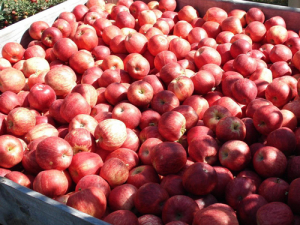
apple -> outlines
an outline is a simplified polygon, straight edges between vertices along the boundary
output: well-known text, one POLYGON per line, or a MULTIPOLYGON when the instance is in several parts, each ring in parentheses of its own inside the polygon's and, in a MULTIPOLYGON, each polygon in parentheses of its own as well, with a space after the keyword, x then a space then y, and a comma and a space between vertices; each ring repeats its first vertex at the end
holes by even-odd
POLYGON ((21 106, 18 96, 16 93, 9 91, 4 91, 0 96, 0 112, 5 113, 3 114, 8 114, 11 110, 17 107, 21 106))
POLYGON ((194 216, 193 225, 200 225, 203 223, 214 225, 225 225, 227 224, 238 225, 239 223, 236 217, 235 213, 231 207, 225 204, 221 203, 216 203, 209 206, 202 210, 197 211, 194 216))
POLYGON ((191 198, 187 196, 183 195, 177 195, 170 197, 165 203, 162 212, 162 219, 165 224, 172 221, 181 221, 188 224, 191 224, 194 218, 194 214, 199 210, 197 203, 191 198))
POLYGON ((161 70, 163 66, 169 63, 173 62, 177 62, 177 58, 175 54, 173 52, 166 50, 167 51, 163 51, 159 53, 155 56, 154 62, 155 68, 159 71, 161 70))
POLYGON ((56 42, 63 37, 61 30, 55 27, 50 27, 46 29, 45 29, 42 34, 41 39, 42 43, 46 46, 49 47, 53 47, 56 42))
POLYGON ((254 21, 250 23, 249 23, 247 27, 245 29, 245 34, 249 36, 252 40, 254 42, 261 42, 264 38, 267 30, 265 26, 262 22, 258 21, 254 21))
POLYGON ((87 114, 89 115, 91 111, 91 107, 90 106, 86 100, 81 94, 74 92, 69 94, 64 98, 64 99, 60 108, 60 113, 63 118, 68 122, 69 122, 76 116, 80 114, 87 114))
POLYGON ((23 107, 18 107, 14 109, 13 109, 8 113, 6 121, 6 128, 8 133, 19 136, 25 135, 28 131, 34 127, 36 123, 36 119, 34 114, 28 109, 23 107))
POLYGON ((87 69, 94 66, 94 60, 91 54, 81 50, 74 53, 73 54, 69 59, 69 65, 75 72, 79 74, 83 74, 87 69))
POLYGON ((0 72, 0 90, 1 92, 10 91, 17 93, 21 91, 25 86, 25 82, 26 82, 24 74, 20 71, 16 69, 12 68, 7 68, 1 71, 0 72))
POLYGON ((103 222, 104 221, 111 224, 120 225, 139 225, 137 216, 132 212, 129 210, 124 210, 120 209, 122 210, 117 210, 110 213, 106 216, 103 218, 103 222))
POLYGON ((264 205, 268 203, 264 198, 263 196, 256 194, 252 194, 247 196, 240 202, 239 207, 237 211, 240 219, 243 223, 244 224, 256 224, 256 214, 258 209, 264 205))
POLYGON ((242 33, 242 28, 243 30, 242 24, 239 18, 234 16, 229 16, 222 21, 221 26, 222 31, 229 31, 233 33, 233 34, 237 34, 242 33))
POLYGON ((271 177, 264 180, 259 187, 258 192, 262 197, 264 197, 267 202, 286 202, 287 198, 287 194, 289 190, 289 184, 284 180, 280 178, 272 177, 271 177))
POLYGON ((24 138, 25 141, 29 143, 30 142, 41 137, 53 137, 51 136, 57 137, 59 134, 58 130, 52 125, 48 123, 40 123, 42 124, 37 124, 31 129, 27 132, 24 138))
POLYGON ((214 21, 219 23, 220 25, 223 21, 223 20, 227 18, 228 16, 227 12, 221 8, 217 7, 212 7, 208 9, 203 17, 204 20, 207 21, 214 21))
POLYGON ((253 7, 249 9, 246 14, 246 21, 248 25, 252 22, 254 21, 258 21, 262 23, 264 23, 265 19, 265 15, 264 15, 263 11, 258 8, 253 7))
MULTIPOLYGON (((200 70, 191 77, 191 79, 194 85, 194 92, 197 94, 203 95, 206 94, 213 89, 216 85, 216 83, 215 78, 213 74, 206 70, 200 70)), ((206 65, 208 65, 207 63, 206 65)))
POLYGON ((78 210, 86 213, 90 215, 99 219, 101 219, 105 212, 107 205, 107 201, 105 195, 101 189, 96 187, 89 187, 91 188, 84 189, 78 192, 76 192, 70 196, 67 202, 67 206, 69 206, 78 210))
POLYGON ((199 48, 196 52, 194 57, 195 63, 198 68, 200 68, 206 64, 212 63, 217 65, 220 66, 221 64, 221 57, 218 51, 211 47, 207 47, 206 46, 199 48))
POLYGON ((206 163, 200 162, 196 162, 188 167, 184 172, 182 176, 183 184, 184 187, 187 192, 197 195, 204 195, 209 193, 213 190, 216 185, 217 181, 217 175, 213 167, 206 163))
POLYGON ((232 87, 231 88, 231 92, 233 97, 237 102, 242 104, 247 105, 253 100, 257 97, 257 87, 255 83, 249 79, 243 78, 244 79, 239 79, 233 83, 232 87))
MULTIPOLYGON (((156 216, 152 214, 144 214, 146 215, 141 215, 143 216, 138 217, 138 221, 140 225, 145 225, 149 224, 156 225, 163 225, 162 219, 158 216, 156 216)), ((161 0, 160 2, 162 2, 161 0)))
POLYGON ((170 174, 171 175, 164 176, 161 181, 160 185, 168 192, 169 196, 182 195, 183 195, 186 193, 183 186, 182 182, 182 178, 180 175, 170 174))
POLYGON ((23 59, 24 54, 25 50, 21 44, 14 42, 7 42, 2 48, 2 52, 1 50, 2 56, 3 58, 7 60, 11 63, 16 63, 21 60, 23 59))
POLYGON ((45 59, 46 55, 45 49, 39 45, 33 45, 29 47, 25 50, 24 55, 24 59, 26 60, 32 58, 37 57, 45 59))
POLYGON ((134 185, 138 189, 145 184, 150 183, 159 183, 160 181, 160 179, 156 171, 153 167, 152 165, 140 165, 130 170, 129 175, 129 176, 126 183, 134 185))
POLYGON ((188 22, 184 20, 181 20, 176 23, 175 24, 173 30, 173 35, 175 35, 184 39, 187 39, 188 37, 188 35, 193 28, 191 24, 188 22))
POLYGON ((253 157, 253 166, 256 172, 261 176, 266 178, 271 177, 281 177, 286 169, 287 165, 287 159, 286 157, 281 151, 274 147, 269 146, 265 146, 257 150, 253 157))
POLYGON ((62 170, 68 168, 71 163, 73 155, 73 151, 69 143, 63 139, 58 137, 47 137, 38 144, 36 150, 36 160, 40 167, 47 170, 53 169, 62 170))
POLYGON ((212 165, 216 163, 218 159, 217 155, 219 150, 219 146, 217 141, 212 137, 208 135, 203 134, 203 135, 195 137, 194 139, 190 140, 189 139, 190 136, 188 136, 188 144, 189 142, 188 150, 189 156, 193 161, 198 162, 204 162, 210 164, 208 165, 212 165))
POLYGON ((116 119, 107 119, 102 121, 97 125, 97 126, 95 130, 95 136, 97 145, 102 148, 108 151, 112 151, 117 149, 122 146, 126 139, 127 135, 126 129, 126 125, 121 121, 116 119))
POLYGON ((137 191, 135 195, 134 200, 135 207, 138 211, 139 212, 143 214, 149 214, 160 215, 162 212, 164 203, 168 198, 169 200, 169 196, 166 190, 161 187, 158 183, 147 183, 143 185, 137 190, 137 191))
POLYGON ((234 179, 233 175, 231 171, 225 167, 221 166, 215 166, 213 167, 217 174, 217 183, 215 187, 212 192, 213 195, 219 198, 220 197, 224 197, 225 195, 225 190, 228 183, 230 181, 234 179))
POLYGON ((211 130, 216 131, 216 126, 219 121, 223 118, 228 116, 232 116, 231 112, 225 107, 220 105, 216 105, 209 107, 205 112, 203 116, 203 121, 205 125, 206 126, 211 129, 211 130))
POLYGON ((161 175, 166 175, 179 172, 185 165, 186 164, 187 156, 185 149, 179 143, 171 142, 164 142, 159 144, 150 152, 150 156, 152 164, 157 173, 161 175))
POLYGON ((49 27, 48 23, 47 23, 43 21, 36 21, 34 22, 30 25, 30 26, 28 31, 31 38, 35 39, 36 40, 40 40, 43 32, 45 29, 49 28, 49 27))
POLYGON ((267 139, 267 144, 268 146, 272 146, 278 149, 282 152, 287 156, 289 156, 293 154, 295 149, 296 149, 296 137, 293 131, 286 127, 282 127, 275 130, 268 134, 267 139), (283 141, 282 142, 282 137, 285 140, 283 141))
POLYGON ((107 199, 111 191, 111 189, 109 185, 101 176, 92 174, 93 175, 87 175, 80 179, 78 183, 76 184, 75 191, 78 192, 91 187, 96 187, 100 189, 104 194, 106 197, 107 199))
POLYGON ((288 204, 294 213, 298 215, 299 213, 299 202, 300 204, 299 198, 296 193, 297 193, 297 188, 299 187, 300 181, 299 183, 300 179, 298 178, 297 178, 291 182, 290 185, 288 195, 288 204))
POLYGON ((62 67, 57 67, 52 69, 46 74, 45 79, 45 84, 49 85, 55 92, 57 96, 65 96, 71 92, 72 90, 76 85, 76 79, 77 79, 74 71, 69 67, 65 66, 60 66, 62 67))
POLYGON ((226 187, 225 196, 226 201, 228 205, 232 207, 234 209, 238 209, 241 202, 244 198, 252 194, 255 194, 256 190, 256 188, 254 184, 250 178, 244 177, 240 177, 236 178, 232 179, 234 180, 229 181, 226 187))
POLYGON ((4 177, 22 186, 29 188, 31 188, 31 182, 29 178, 25 174, 18 171, 14 171, 7 173, 4 177))
POLYGON ((270 27, 268 31, 266 33, 266 39, 268 43, 276 45, 279 44, 283 44, 286 40, 287 42, 288 34, 287 29, 284 27, 280 25, 276 25, 271 27, 270 27))
POLYGON ((1 136, 0 137, 1 144, 0 151, 2 156, 0 162, 0 166, 4 168, 11 168, 21 162, 23 157, 23 147, 21 141, 16 137, 11 135, 5 134, 1 136))
POLYGON ((48 197, 52 198, 60 196, 66 194, 66 193, 68 189, 68 180, 66 176, 63 172, 64 171, 53 169, 48 169, 50 170, 41 171, 35 178, 33 182, 33 190, 38 192, 48 197), (51 184, 48 183, 49 179, 52 180, 51 184))
POLYGON ((217 137, 219 141, 223 141, 223 142, 231 140, 239 140, 243 141, 245 139, 246 135, 246 126, 242 120, 236 117, 235 117, 230 116, 222 118, 217 124, 216 127, 216 137, 217 137))
POLYGON ((95 174, 99 174, 100 169, 103 165, 103 162, 101 158, 98 154, 91 152, 78 152, 72 159, 72 161, 68 169, 68 171, 69 171, 73 181, 77 184, 81 178, 82 178, 87 175, 95 174))
POLYGON ((206 21, 202 26, 202 28, 206 31, 208 38, 211 38, 212 40, 216 40, 215 39, 222 30, 221 28, 221 24, 217 23, 219 22, 211 21, 206 21))
POLYGON ((129 128, 133 129, 137 127, 140 122, 141 114, 140 110, 137 107, 130 103, 122 102, 115 106, 112 112, 112 117, 113 119, 117 119, 121 121, 125 124, 127 128, 129 128))
POLYGON ((252 57, 247 55, 248 54, 240 54, 234 59, 233 64, 233 66, 236 71, 240 73, 245 77, 249 76, 254 72, 255 72, 257 65, 257 61, 253 58, 252 57))
POLYGON ((292 224, 293 222, 293 217, 294 219, 293 213, 290 207, 284 203, 280 202, 272 202, 266 204, 259 208, 256 214, 257 222, 258 223, 262 225, 269 224, 271 223, 275 225, 276 224, 292 224))
POLYGON ((259 108, 254 112, 253 117, 253 121, 254 125, 258 132, 259 132, 264 135, 268 135, 271 132, 281 127, 283 119, 282 113, 281 112, 276 106, 272 105, 264 105, 259 108))
POLYGON ((284 61, 288 62, 292 60, 292 55, 293 57, 292 51, 286 46, 282 44, 276 44, 271 50, 269 54, 269 57, 272 63, 274 63, 280 61, 284 61))

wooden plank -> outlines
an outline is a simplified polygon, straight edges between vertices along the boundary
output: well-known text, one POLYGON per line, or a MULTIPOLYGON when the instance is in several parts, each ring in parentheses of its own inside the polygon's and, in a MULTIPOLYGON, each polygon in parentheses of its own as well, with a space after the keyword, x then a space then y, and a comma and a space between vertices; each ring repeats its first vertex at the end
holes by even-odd
MULTIPOLYGON (((228 12, 233 9, 241 9, 246 11, 251 8, 254 7, 260 8, 264 12, 266 19, 270 18, 274 16, 280 16, 284 18, 286 22, 287 28, 298 32, 300 29, 300 24, 296 22, 300 20, 300 8, 295 8, 284 6, 275 5, 248 1, 237 0, 231 1, 233 0, 179 0, 177 8, 179 9, 186 5, 190 5, 196 8, 199 12, 202 18, 208 8, 213 7, 220 7, 224 9, 224 10, 228 12)), ((299 4, 300 0, 296 0, 299 4)))
POLYGON ((31 24, 36 21, 44 21, 51 25, 59 15, 61 12, 68 11, 72 11, 75 6, 79 4, 84 4, 88 1, 86 0, 69 0, 60 4, 50 8, 42 12, 36 14, 24 20, 22 20, 12 25, 5 28, 0 31, 0 51, 6 43, 11 42, 17 42, 23 44, 24 48, 28 44, 28 40, 32 40, 28 33, 28 29, 31 24))
POLYGON ((72 208, 62 204, 43 195, 32 190, 19 185, 5 178, 0 177, 0 224, 5 225, 78 225, 76 224, 85 225, 108 225, 108 223, 104 222, 72 208))

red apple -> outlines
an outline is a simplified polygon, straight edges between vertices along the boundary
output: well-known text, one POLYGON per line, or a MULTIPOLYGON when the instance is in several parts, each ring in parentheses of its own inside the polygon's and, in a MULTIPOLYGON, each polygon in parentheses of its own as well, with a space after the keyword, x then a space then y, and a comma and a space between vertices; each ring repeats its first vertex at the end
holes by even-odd
POLYGON ((1 158, 0 162, 0 166, 4 168, 11 168, 21 162, 23 157, 23 149, 22 144, 20 140, 14 136, 10 135, 3 135, 1 136, 0 137, 1 145, 0 149, 2 157, 1 158))
POLYGON ((159 144, 154 148, 153 149, 150 154, 152 164, 158 174, 165 175, 178 172, 185 166, 187 158, 186 152, 184 148, 178 143, 170 142, 164 142, 160 144, 159 144))
POLYGON ((257 219, 257 223, 262 224, 260 225, 273 224, 292 224, 293 222, 293 217, 294 219, 293 213, 290 207, 287 205, 283 203, 279 202, 273 202, 266 204, 259 208, 256 214, 257 219))
POLYGON ((287 159, 283 153, 281 151, 274 147, 269 146, 265 146, 257 150, 253 158, 253 165, 256 172, 261 176, 266 178, 271 177, 281 177, 283 174, 287 166, 287 159))

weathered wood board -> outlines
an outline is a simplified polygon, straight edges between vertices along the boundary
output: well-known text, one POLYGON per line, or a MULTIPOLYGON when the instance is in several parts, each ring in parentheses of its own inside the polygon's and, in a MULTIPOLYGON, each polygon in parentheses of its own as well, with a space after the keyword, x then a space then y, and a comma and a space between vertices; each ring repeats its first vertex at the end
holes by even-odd
POLYGON ((107 225, 109 224, 97 219, 79 211, 62 204, 43 195, 34 191, 19 185, 5 178, 0 177, 0 224, 5 225, 78 225, 107 225))

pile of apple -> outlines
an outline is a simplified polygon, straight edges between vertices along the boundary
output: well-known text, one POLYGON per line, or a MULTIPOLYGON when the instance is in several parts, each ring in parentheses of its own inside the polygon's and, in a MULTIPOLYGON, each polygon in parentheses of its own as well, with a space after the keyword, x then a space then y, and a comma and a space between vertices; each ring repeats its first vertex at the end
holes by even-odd
POLYGON ((227 12, 217 7, 209 8, 202 18, 194 7, 188 5, 176 12, 176 0, 151 1, 147 4, 141 1, 120 0, 115 4, 107 3, 103 0, 88 0, 86 5, 77 5, 72 12, 62 12, 52 26, 42 21, 32 23, 28 31, 32 39, 27 48, 13 42, 3 45, 0 67, 0 175, 81 211, 112 224, 133 225, 138 224, 199 225, 252 224, 293 225, 300 224, 300 107, 300 36, 295 31, 287 30, 284 18, 277 16, 268 19, 260 9, 252 8, 247 11, 237 9, 227 12))

